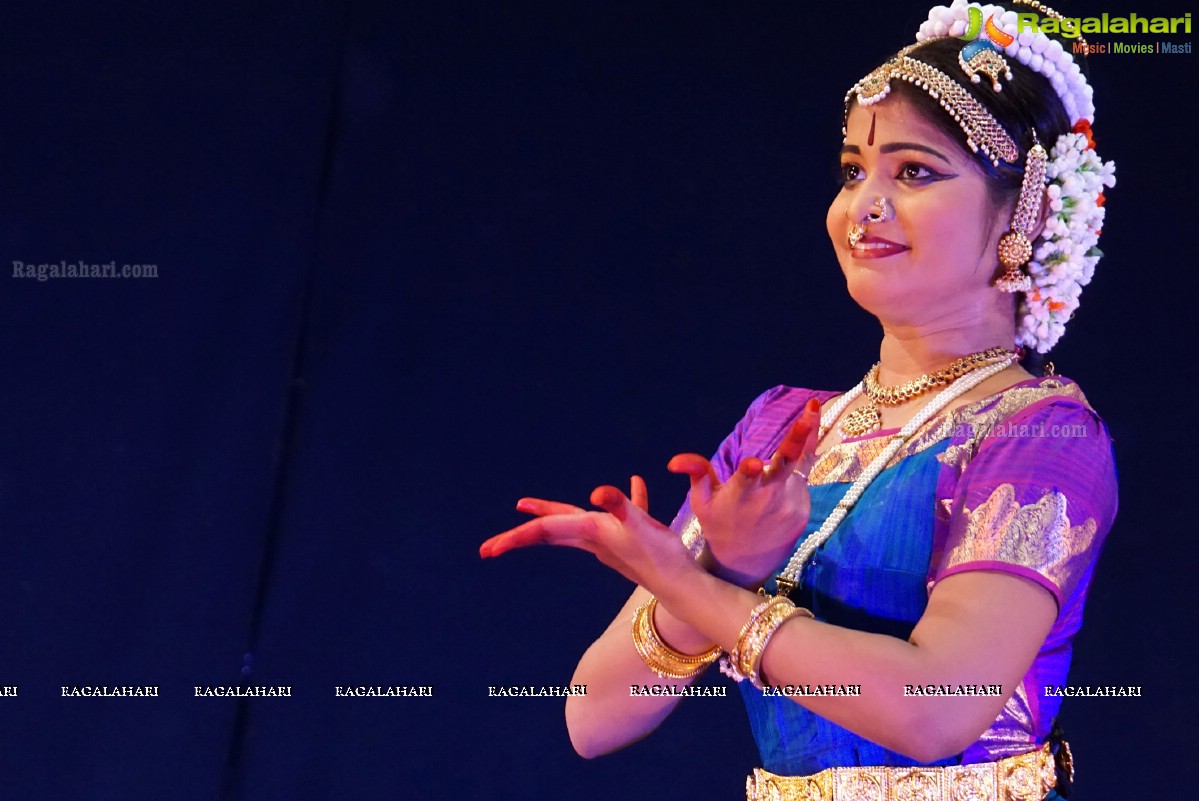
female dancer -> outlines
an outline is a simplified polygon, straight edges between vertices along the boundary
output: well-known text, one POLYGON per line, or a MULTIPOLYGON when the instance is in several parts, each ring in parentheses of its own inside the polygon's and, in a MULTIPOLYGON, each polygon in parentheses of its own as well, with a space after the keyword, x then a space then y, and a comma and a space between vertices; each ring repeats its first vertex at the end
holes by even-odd
POLYGON ((588 694, 567 700, 571 741, 585 757, 610 752, 647 734, 672 710, 686 684, 716 660, 740 686, 765 767, 748 779, 748 798, 1056 799, 1055 784, 1069 780, 1069 749, 1050 731, 1061 699, 1043 690, 1064 683, 1093 567, 1116 510, 1115 472, 1107 431, 1074 382, 1034 374, 1036 357, 1054 345, 1097 261, 1104 186, 1113 185, 1113 165, 1099 162, 1090 137, 1091 91, 1068 52, 1042 32, 1019 30, 1014 12, 959 1, 933 10, 913 44, 857 83, 846 97, 842 189, 829 208, 826 225, 852 297, 881 324, 880 359, 858 386, 844 393, 777 387, 759 397, 710 461, 694 454, 676 456, 668 468, 691 476, 691 493, 670 529, 646 515, 645 484, 635 476, 629 498, 613 487, 599 487, 590 499, 602 512, 532 498, 517 505, 537 518, 482 544, 483 557, 542 542, 585 549, 639 585, 614 621, 583 656, 572 683, 588 685, 588 694), (656 683, 667 689, 657 697, 630 696, 628 687, 656 683))

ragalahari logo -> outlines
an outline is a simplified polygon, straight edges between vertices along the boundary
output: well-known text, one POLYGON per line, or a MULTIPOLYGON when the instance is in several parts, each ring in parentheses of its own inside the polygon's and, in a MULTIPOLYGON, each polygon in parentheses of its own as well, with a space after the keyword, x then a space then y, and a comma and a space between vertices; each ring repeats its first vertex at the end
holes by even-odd
POLYGON ((1191 21, 1192 14, 1188 12, 1178 17, 1143 17, 1133 13, 1128 16, 1110 15, 1104 12, 1100 16, 1083 18, 1043 16, 1022 13, 1017 15, 1017 34, 1042 33, 1073 39, 1070 49, 1075 54, 1123 53, 1140 54, 1192 54, 1192 43, 1162 40, 1151 42, 1130 42, 1114 40, 1110 42, 1087 42, 1081 35, 1106 34, 1165 34, 1169 35, 1192 34, 1191 21))
POLYGON ((1000 91, 999 75, 1003 76, 1010 80, 1012 76, 1001 52, 1015 41, 1015 37, 999 28, 992 14, 984 20, 982 11, 978 6, 972 5, 968 7, 968 15, 965 31, 957 37, 970 42, 959 52, 959 63, 973 83, 981 82, 980 72, 990 77, 994 91, 1000 91))
POLYGON ((1035 14, 1018 14, 1017 32, 1031 31, 1059 35, 1065 38, 1076 38, 1083 34, 1118 34, 1151 33, 1170 34, 1191 33, 1191 12, 1179 17, 1142 17, 1134 13, 1129 16, 1114 16, 1104 13, 1097 17, 1072 18, 1066 17, 1039 16, 1035 14))

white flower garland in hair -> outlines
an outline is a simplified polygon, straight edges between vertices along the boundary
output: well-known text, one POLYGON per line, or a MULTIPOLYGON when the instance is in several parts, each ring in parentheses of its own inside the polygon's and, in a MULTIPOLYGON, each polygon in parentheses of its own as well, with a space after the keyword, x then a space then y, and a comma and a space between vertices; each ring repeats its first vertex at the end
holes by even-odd
POLYGON ((1072 125, 1081 119, 1094 122, 1093 92, 1071 54, 1060 42, 1039 31, 1018 31, 1018 13, 993 4, 970 3, 965 0, 955 0, 950 6, 937 6, 930 10, 928 19, 920 27, 916 37, 917 42, 940 37, 961 37, 967 34, 971 23, 971 9, 979 9, 982 21, 993 22, 999 33, 992 36, 986 30, 978 36, 993 42, 1009 57, 1013 58, 1049 79, 1064 106, 1072 125))
POLYGON ((1059 137, 1051 149, 1047 170, 1049 206, 1045 228, 1034 245, 1033 257, 1026 266, 1034 287, 1023 296, 1017 311, 1017 345, 1046 354, 1062 336, 1066 324, 1078 307, 1082 287, 1089 283, 1102 252, 1096 247, 1104 216, 1102 189, 1115 186, 1115 162, 1103 162, 1094 150, 1090 124, 1094 119, 1093 91, 1068 49, 1039 31, 1017 31, 1017 13, 995 5, 955 0, 951 5, 934 7, 916 35, 917 41, 949 36, 962 37, 971 32, 996 44, 1006 54, 1049 79, 1073 126, 1073 131, 1059 137), (977 31, 979 18, 994 26, 977 31))
POLYGON ((1072 132, 1060 136, 1051 150, 1047 168, 1049 206, 1045 227, 1034 248, 1034 254, 1026 267, 1034 287, 1025 294, 1018 310, 1017 344, 1045 354, 1055 345, 1064 332, 1065 325, 1078 307, 1082 288, 1092 280, 1095 266, 1102 254, 1097 245, 1104 218, 1103 188, 1115 186, 1115 162, 1101 160, 1086 132, 1072 132))

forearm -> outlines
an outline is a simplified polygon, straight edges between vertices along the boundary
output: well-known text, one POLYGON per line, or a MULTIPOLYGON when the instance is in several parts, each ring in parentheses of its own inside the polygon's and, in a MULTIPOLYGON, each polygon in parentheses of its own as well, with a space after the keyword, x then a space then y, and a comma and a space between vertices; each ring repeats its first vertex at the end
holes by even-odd
POLYGON ((860 693, 855 696, 794 697, 804 707, 882 746, 927 763, 958 753, 982 734, 1014 687, 1002 687, 1002 680, 995 674, 984 675, 944 662, 915 644, 892 636, 862 632, 807 619, 799 619, 779 630, 763 658, 761 674, 769 684, 856 685, 860 693), (1003 698, 982 695, 949 697, 906 694, 905 688, 930 685, 999 685, 1003 698))
MULTIPOLYGON (((792 696, 794 701, 837 724, 886 747, 925 762, 956 753, 975 739, 992 721, 1021 674, 1009 667, 989 669, 985 661, 971 654, 985 651, 969 641, 948 649, 938 640, 935 647, 923 647, 915 636, 912 641, 848 629, 798 617, 780 627, 765 652, 760 671, 763 682, 774 685, 860 685, 860 696, 792 696), (1002 685, 1002 697, 975 696, 957 697, 905 696, 905 685, 1002 685)), ((762 597, 696 571, 690 571, 659 587, 659 604, 728 651, 734 648, 741 629, 762 597)), ((987 636, 986 631, 971 636, 987 636)))
MULTIPOLYGON (((646 590, 638 588, 609 627, 589 648, 578 665, 571 684, 587 684, 587 695, 568 697, 566 708, 567 726, 573 746, 580 755, 590 758, 614 751, 640 739, 654 730, 677 705, 679 698, 675 696, 632 695, 631 687, 653 685, 685 687, 692 681, 661 678, 647 667, 633 645, 631 626, 634 611, 651 597, 646 590)), ((659 606, 654 617, 655 626, 661 638, 674 649, 684 653, 701 653, 712 647, 712 642, 659 606)))

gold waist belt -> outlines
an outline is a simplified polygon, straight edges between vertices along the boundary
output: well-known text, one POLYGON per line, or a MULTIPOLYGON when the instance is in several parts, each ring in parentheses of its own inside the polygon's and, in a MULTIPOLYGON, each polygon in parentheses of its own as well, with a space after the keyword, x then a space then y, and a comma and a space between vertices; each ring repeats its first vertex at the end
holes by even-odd
POLYGON ((1041 801, 1056 783, 1054 757, 1047 742, 1041 749, 995 762, 943 767, 832 767, 808 776, 779 776, 757 768, 746 781, 747 801, 1041 801))

